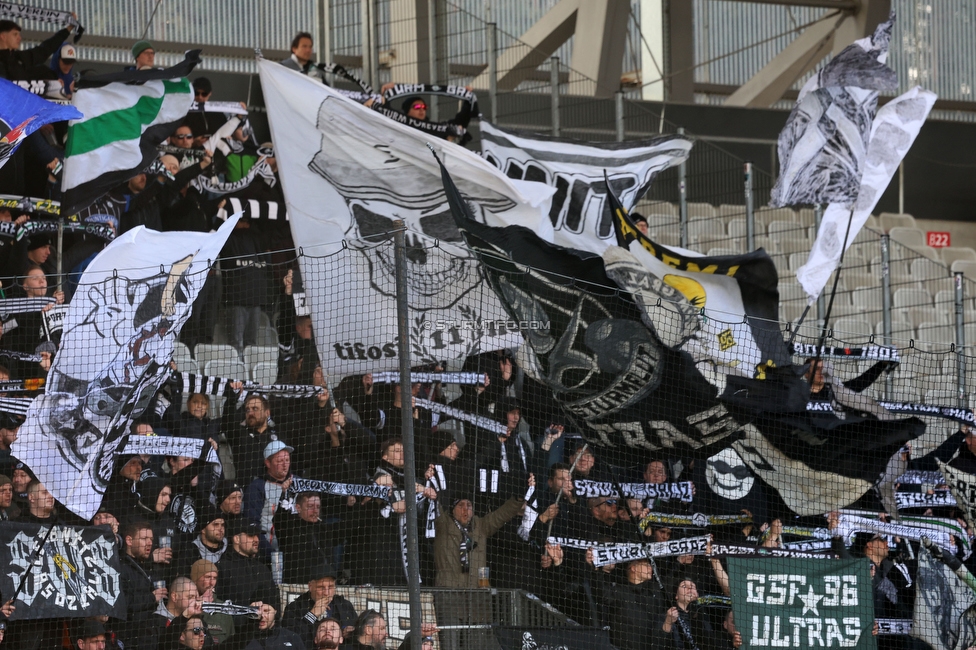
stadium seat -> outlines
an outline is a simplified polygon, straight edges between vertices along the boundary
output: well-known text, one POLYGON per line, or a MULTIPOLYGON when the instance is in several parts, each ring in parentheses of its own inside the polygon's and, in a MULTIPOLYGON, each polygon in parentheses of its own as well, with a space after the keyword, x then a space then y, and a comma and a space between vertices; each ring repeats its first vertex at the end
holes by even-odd
POLYGON ((756 210, 755 215, 757 219, 769 224, 774 221, 779 220, 789 222, 793 222, 795 218, 794 210, 787 208, 776 208, 764 207, 756 210))
MULTIPOLYGON (((747 233, 747 221, 743 218, 734 218, 728 222, 727 233, 732 237, 746 237, 747 233)), ((758 221, 754 221, 754 235, 758 236, 766 234, 766 226, 762 222, 758 221)))
POLYGON ((708 249, 707 256, 725 256, 738 255, 739 251, 735 249, 726 247, 713 247, 708 249))
POLYGON ((951 266, 955 261, 960 260, 972 261, 976 262, 976 250, 968 247, 948 247, 942 249, 942 257, 946 265, 951 267, 951 266))
POLYGON ((258 363, 271 363, 276 366, 279 354, 277 346, 246 346, 244 352, 244 361, 246 368, 253 371, 258 363))
POLYGON ((694 203, 688 202, 687 207, 689 221, 701 219, 711 219, 716 216, 715 207, 708 203, 694 203))
POLYGON ((775 236, 783 233, 795 238, 807 238, 808 230, 806 227, 794 221, 774 220, 768 224, 767 232, 771 236, 775 236))
POLYGON ((866 311, 880 311, 882 308, 882 295, 880 287, 866 287, 860 286, 855 289, 852 295, 852 301, 855 306, 861 307, 866 311))
POLYGON ((204 367, 204 373, 208 375, 243 381, 248 378, 248 373, 243 363, 237 360, 218 359, 207 362, 204 367))
POLYGON ((881 213, 878 218, 881 227, 886 231, 890 231, 894 228, 909 228, 913 229, 917 228, 916 222, 912 215, 908 214, 886 213, 881 213))
POLYGON ((958 396, 957 391, 944 389, 932 389, 925 391, 924 395, 925 403, 930 405, 945 406, 957 406, 958 396))
POLYGON ((734 204, 724 204, 717 207, 716 210, 716 214, 726 219, 741 218, 744 222, 746 213, 746 208, 744 205, 734 204))
POLYGON ((894 291, 893 302, 893 307, 904 307, 927 306, 932 305, 932 297, 925 289, 909 288, 899 288, 894 291))
POLYGON ((665 227, 677 226, 679 223, 679 218, 675 215, 654 213, 652 214, 644 215, 650 229, 665 227))
POLYGON ((658 215, 670 216, 676 220, 679 216, 679 206, 668 202, 654 201, 641 201, 635 208, 635 210, 646 216, 653 214, 658 215))
POLYGON ((263 385, 270 385, 276 383, 278 369, 276 363, 268 362, 257 362, 251 369, 251 379, 256 382, 263 385))
POLYGON ((970 260, 958 260, 952 263, 951 268, 951 272, 962 272, 968 279, 976 281, 976 261, 970 260))
MULTIPOLYGON (((915 228, 893 227, 888 233, 892 241, 914 249, 918 249, 925 246, 924 232, 915 228)), ((901 256, 896 247, 893 252, 893 256, 901 256)))
POLYGON ((689 239, 692 243, 709 242, 720 242, 727 237, 724 224, 719 219, 702 219, 700 220, 690 221, 687 226, 689 239))
POLYGON ((949 270, 945 265, 923 257, 911 261, 911 274, 914 279, 919 280, 940 279, 949 277, 949 270))
POLYGON ((189 348, 181 342, 177 342, 174 349, 173 360, 176 364, 179 371, 192 373, 196 374, 199 373, 199 367, 189 348))
POLYGON ((803 226, 814 226, 816 222, 814 209, 808 208, 801 208, 795 212, 796 221, 803 226))
POLYGON ((832 327, 834 338, 847 343, 863 343, 870 339, 873 335, 873 329, 870 323, 865 319, 853 317, 844 317, 835 320, 832 327))
POLYGON ((812 242, 806 238, 789 236, 789 233, 781 233, 775 236, 769 238, 775 250, 780 253, 789 254, 801 252, 807 255, 810 251, 812 242))
POLYGON ((240 354, 233 346, 224 344, 208 344, 200 343, 195 346, 193 355, 200 367, 205 368, 209 362, 217 360, 229 360, 240 361, 240 354))
POLYGON ((956 339, 954 326, 931 321, 920 323, 917 329, 916 336, 919 349, 933 352, 938 351, 944 351, 954 344, 956 339))

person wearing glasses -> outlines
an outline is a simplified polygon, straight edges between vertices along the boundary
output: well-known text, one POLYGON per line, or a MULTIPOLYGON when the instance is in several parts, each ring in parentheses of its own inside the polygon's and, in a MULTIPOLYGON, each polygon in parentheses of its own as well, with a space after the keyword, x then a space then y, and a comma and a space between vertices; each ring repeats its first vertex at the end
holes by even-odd
POLYGON ((193 145, 194 141, 194 137, 193 132, 190 126, 184 124, 179 126, 169 138, 168 144, 172 146, 186 149, 190 149, 193 145))

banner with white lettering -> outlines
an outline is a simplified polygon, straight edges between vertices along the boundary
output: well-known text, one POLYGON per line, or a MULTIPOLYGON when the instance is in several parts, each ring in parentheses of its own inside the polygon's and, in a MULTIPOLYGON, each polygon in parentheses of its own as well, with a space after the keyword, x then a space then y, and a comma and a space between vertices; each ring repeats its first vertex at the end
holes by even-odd
POLYGON ((690 481, 657 484, 649 483, 627 483, 619 484, 586 480, 575 480, 574 485, 577 496, 581 498, 602 497, 619 497, 617 486, 623 491, 625 498, 677 500, 688 503, 693 501, 692 485, 690 481))
POLYGON ((763 558, 752 559, 733 557, 728 560, 735 623, 743 638, 743 648, 789 647, 794 648, 856 648, 860 650, 874 650, 877 640, 872 634, 874 619, 874 605, 869 563, 860 558, 843 560, 785 558, 763 558))
POLYGON ((0 523, 0 564, 5 568, 0 574, 0 588, 5 600, 12 596, 25 573, 24 587, 17 596, 12 620, 95 616, 106 615, 122 619, 126 617, 126 601, 121 589, 119 554, 111 530, 95 527, 56 526, 44 542, 48 528, 37 524, 6 522, 0 523))

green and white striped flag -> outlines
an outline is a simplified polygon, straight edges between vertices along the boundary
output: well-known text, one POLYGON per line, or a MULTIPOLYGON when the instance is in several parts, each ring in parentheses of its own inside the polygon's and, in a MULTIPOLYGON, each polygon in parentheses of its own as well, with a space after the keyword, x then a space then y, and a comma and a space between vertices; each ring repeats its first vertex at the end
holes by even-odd
POLYGON ((130 71, 83 79, 73 97, 73 104, 85 115, 82 119, 69 121, 62 182, 62 215, 75 214, 115 187, 142 172, 158 155, 156 148, 178 127, 188 112, 193 100, 191 84, 185 77, 200 58, 188 56, 185 61, 167 70, 130 71))

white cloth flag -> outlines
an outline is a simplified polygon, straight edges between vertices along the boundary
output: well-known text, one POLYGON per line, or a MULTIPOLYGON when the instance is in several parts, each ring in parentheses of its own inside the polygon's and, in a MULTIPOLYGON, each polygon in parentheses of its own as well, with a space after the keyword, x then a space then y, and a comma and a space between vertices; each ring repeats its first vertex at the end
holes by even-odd
MULTIPOLYGON (((669 135, 623 143, 584 143, 506 131, 481 120, 481 146, 484 157, 509 177, 545 183, 556 190, 548 215, 548 228, 554 235, 546 240, 568 247, 600 253, 607 247, 616 244, 606 190, 605 172, 611 187, 622 204, 629 209, 645 194, 658 173, 687 160, 693 144, 691 139, 682 135, 669 135)), ((449 165, 453 177, 454 168, 449 165)))
POLYGON ((162 233, 138 227, 118 237, 94 259, 84 272, 65 319, 61 348, 48 374, 45 393, 34 399, 12 449, 13 456, 26 463, 54 496, 83 519, 91 519, 100 503, 113 469, 116 449, 128 430, 128 423, 142 413, 160 385, 170 375, 169 364, 181 329, 213 263, 240 217, 233 217, 215 233, 172 232, 162 233))
MULTIPOLYGON (((408 245, 408 289, 411 311, 410 352, 415 363, 461 358, 473 353, 519 345, 521 334, 483 322, 505 321, 508 317, 489 285, 480 276, 477 260, 465 249, 448 208, 438 166, 427 146, 430 136, 389 119, 282 65, 261 59, 259 67, 294 242, 303 253, 300 263, 320 359, 340 375, 398 369, 393 250, 388 238, 395 219, 405 220, 408 245), (337 293, 358 298, 337 305, 333 299, 337 293)), ((545 185, 509 179, 481 157, 453 143, 437 140, 431 142, 484 222, 494 226, 546 223, 552 189, 545 185)))
POLYGON ((839 203, 830 203, 825 211, 817 237, 806 263, 797 270, 797 278, 806 293, 811 304, 816 301, 839 262, 849 219, 851 220, 847 244, 848 249, 877 204, 903 159, 912 145, 935 102, 937 95, 918 86, 880 107, 873 122, 859 192, 853 211, 839 203))

